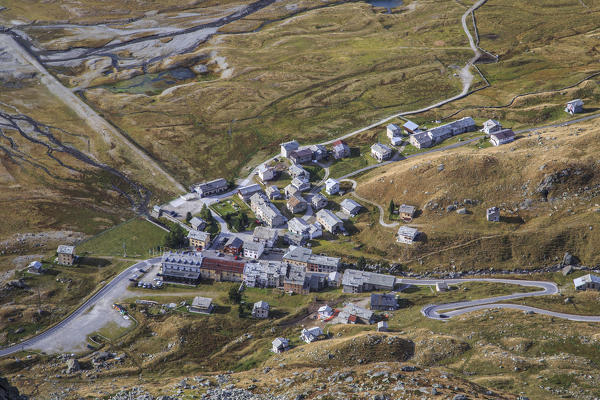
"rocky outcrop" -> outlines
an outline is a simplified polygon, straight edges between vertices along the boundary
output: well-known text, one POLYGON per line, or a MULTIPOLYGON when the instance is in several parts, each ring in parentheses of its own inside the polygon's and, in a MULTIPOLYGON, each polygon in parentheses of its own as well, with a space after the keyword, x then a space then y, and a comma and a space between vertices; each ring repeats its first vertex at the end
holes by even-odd
POLYGON ((26 396, 20 395, 18 389, 10 385, 7 379, 0 377, 0 400, 25 400, 29 399, 26 396))

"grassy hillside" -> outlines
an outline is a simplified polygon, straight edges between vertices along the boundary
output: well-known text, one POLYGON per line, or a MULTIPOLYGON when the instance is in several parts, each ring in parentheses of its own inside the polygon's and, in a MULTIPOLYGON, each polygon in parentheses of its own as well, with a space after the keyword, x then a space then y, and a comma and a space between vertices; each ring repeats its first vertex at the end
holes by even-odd
POLYGON ((577 254, 585 265, 594 265, 600 262, 600 255, 594 244, 600 239, 598 231, 600 217, 598 205, 600 178, 597 172, 597 140, 600 130, 597 121, 586 124, 563 128, 545 129, 535 133, 522 135, 516 142, 497 148, 479 149, 472 145, 445 154, 439 153, 404 161, 387 168, 376 170, 361 178, 357 192, 362 196, 383 205, 392 200, 397 204, 403 203, 417 206, 421 214, 411 224, 424 233, 423 241, 412 246, 396 244, 394 240, 395 229, 385 229, 369 218, 356 226, 361 230, 356 241, 394 261, 398 261, 415 269, 448 268, 452 266, 462 270, 485 268, 529 268, 553 264, 567 251, 577 254), (485 220, 485 209, 493 206, 501 207, 501 223, 490 223, 485 220), (468 214, 462 215, 447 210, 448 206, 459 208, 466 207, 468 214))

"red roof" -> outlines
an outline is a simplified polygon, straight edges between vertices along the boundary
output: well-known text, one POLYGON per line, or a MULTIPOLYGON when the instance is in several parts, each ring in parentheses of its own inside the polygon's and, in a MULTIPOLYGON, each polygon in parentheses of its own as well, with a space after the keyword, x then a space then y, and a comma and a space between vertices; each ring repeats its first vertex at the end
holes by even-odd
POLYGON ((355 315, 350 315, 348 318, 348 322, 355 323, 357 320, 357 316, 355 315))

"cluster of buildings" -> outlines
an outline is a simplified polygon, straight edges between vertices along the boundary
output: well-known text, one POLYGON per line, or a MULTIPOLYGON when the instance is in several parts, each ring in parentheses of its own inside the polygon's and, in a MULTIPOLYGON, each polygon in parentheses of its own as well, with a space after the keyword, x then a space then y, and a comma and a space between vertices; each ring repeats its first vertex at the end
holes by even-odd
POLYGON ((506 129, 502 127, 501 123, 492 119, 490 119, 484 122, 482 132, 489 136, 489 140, 492 145, 497 146, 508 143, 514 141, 515 137, 514 132, 510 129, 506 129))
POLYGON ((476 130, 476 122, 470 117, 465 117, 465 118, 424 131, 418 132, 410 135, 409 142, 418 149, 431 147, 451 137, 467 132, 476 130))

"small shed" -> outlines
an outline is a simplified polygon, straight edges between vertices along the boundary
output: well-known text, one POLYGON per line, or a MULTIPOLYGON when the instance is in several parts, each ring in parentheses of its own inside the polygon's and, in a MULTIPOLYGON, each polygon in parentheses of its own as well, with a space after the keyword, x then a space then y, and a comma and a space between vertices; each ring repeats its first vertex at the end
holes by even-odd
POLYGON ((212 298, 208 298, 204 297, 196 296, 193 301, 191 306, 189 306, 189 311, 196 313, 211 314, 214 309, 214 305, 212 303, 212 298))
POLYGON ((449 290, 449 287, 447 283, 442 281, 443 282, 437 282, 436 285, 436 291, 439 292, 445 292, 449 290))
POLYGON ((385 321, 381 321, 377 323, 377 332, 387 332, 388 330, 388 323, 385 321))

